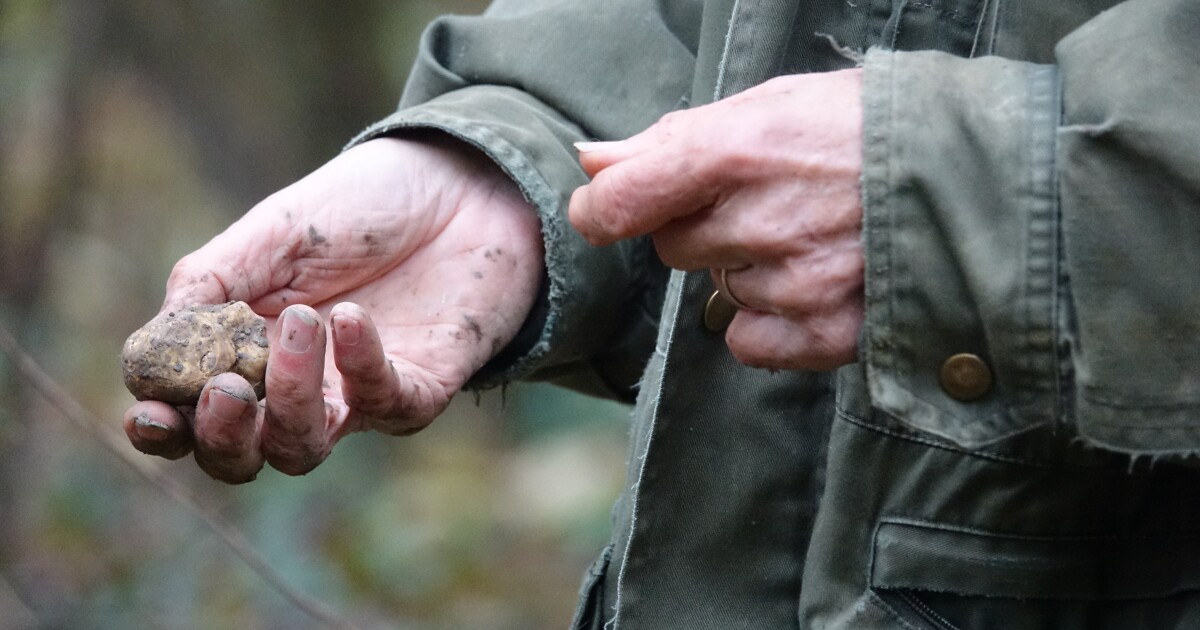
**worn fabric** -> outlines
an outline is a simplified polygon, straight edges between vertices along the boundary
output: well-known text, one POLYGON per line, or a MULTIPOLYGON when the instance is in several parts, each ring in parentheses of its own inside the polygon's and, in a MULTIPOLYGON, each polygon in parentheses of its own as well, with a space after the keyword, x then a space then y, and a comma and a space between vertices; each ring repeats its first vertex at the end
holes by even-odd
POLYGON ((548 282, 542 307, 527 325, 529 341, 475 377, 480 388, 523 377, 634 402, 627 488, 614 510, 613 542, 587 573, 576 628, 1200 628, 1200 476, 1189 454, 1200 451, 1200 54, 1200 5, 1190 0, 608 0, 497 0, 482 17, 444 17, 429 27, 399 110, 355 140, 435 128, 484 151, 517 182, 542 219, 548 282), (858 363, 831 374, 761 371, 739 365, 701 319, 712 286, 707 273, 666 273, 645 238, 592 249, 569 227, 565 212, 570 193, 584 182, 571 142, 629 137, 670 111, 724 98, 777 75, 840 69, 865 58, 863 183, 867 313, 858 363), (940 365, 959 352, 981 356, 995 378, 986 396, 966 403, 949 396, 939 380, 940 365))

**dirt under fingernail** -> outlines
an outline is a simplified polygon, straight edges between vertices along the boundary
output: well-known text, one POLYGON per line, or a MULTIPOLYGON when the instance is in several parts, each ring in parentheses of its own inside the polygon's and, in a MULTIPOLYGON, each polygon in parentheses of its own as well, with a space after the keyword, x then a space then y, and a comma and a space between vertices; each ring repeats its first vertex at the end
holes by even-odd
POLYGON ((209 394, 209 409, 214 416, 225 422, 236 422, 240 420, 249 405, 252 401, 222 388, 213 388, 209 394))
POLYGON ((134 422, 135 429, 138 435, 143 439, 150 441, 159 442, 165 440, 170 437, 171 433, 170 428, 166 425, 151 419, 148 414, 142 413, 135 417, 134 422))
POLYGON ((222 386, 214 387, 214 391, 219 392, 243 403, 249 403, 256 402, 257 399, 252 395, 248 397, 245 392, 241 392, 222 386))
POLYGON ((361 337, 361 328, 358 322, 352 318, 346 315, 339 314, 333 316, 332 320, 336 342, 342 345, 351 346, 357 345, 361 337))

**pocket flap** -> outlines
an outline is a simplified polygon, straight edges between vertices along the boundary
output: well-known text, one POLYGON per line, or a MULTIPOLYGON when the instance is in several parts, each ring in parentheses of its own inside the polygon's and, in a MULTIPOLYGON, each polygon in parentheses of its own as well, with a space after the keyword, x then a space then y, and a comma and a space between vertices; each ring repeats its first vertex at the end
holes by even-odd
POLYGON ((1085 536, 1023 536, 999 534, 920 521, 895 519, 883 521, 877 529, 871 571, 871 586, 886 589, 909 589, 965 595, 1027 599, 1109 600, 1159 598, 1200 588, 1200 534, 1085 536))

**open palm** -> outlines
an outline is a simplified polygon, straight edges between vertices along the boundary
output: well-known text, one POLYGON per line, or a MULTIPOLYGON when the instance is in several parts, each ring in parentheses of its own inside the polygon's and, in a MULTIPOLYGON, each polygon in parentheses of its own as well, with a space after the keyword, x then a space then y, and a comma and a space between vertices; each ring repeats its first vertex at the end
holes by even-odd
POLYGON ((418 141, 374 140, 351 149, 302 180, 265 200, 224 232, 177 264, 168 283, 164 310, 191 304, 242 300, 268 319, 272 342, 265 404, 257 404, 248 383, 232 373, 213 378, 202 394, 192 421, 168 405, 152 401, 137 403, 126 412, 125 427, 133 444, 143 452, 175 458, 194 450, 197 462, 212 476, 232 483, 252 479, 265 461, 288 474, 303 474, 321 462, 341 435, 370 428, 394 434, 412 433, 432 422, 471 375, 515 336, 533 302, 543 269, 537 218, 512 182, 476 151, 447 138, 418 141))

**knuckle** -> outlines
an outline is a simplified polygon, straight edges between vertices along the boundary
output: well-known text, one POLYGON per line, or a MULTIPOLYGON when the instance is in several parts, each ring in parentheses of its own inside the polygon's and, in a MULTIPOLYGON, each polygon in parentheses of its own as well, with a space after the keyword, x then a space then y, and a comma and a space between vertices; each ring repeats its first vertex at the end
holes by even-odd
POLYGON ((637 209, 632 200, 639 198, 639 186, 628 176, 621 173, 616 173, 598 179, 598 202, 595 207, 596 222, 605 233, 617 236, 630 236, 634 230, 637 209))
POLYGON ((680 246, 678 236, 671 229, 664 228, 654 232, 651 236, 654 246, 659 258, 665 265, 674 269, 680 269, 684 267, 686 249, 680 246))
POLYGON ((861 302, 864 279, 861 259, 854 260, 849 257, 840 257, 814 260, 810 257, 802 257, 785 269, 786 275, 774 293, 785 312, 797 318, 821 316, 827 321, 832 313, 837 313, 861 302))
POLYGON ((689 116, 688 110, 674 110, 661 116, 655 124, 655 132, 660 140, 668 140, 672 138, 689 116))
POLYGON ((327 414, 326 407, 318 402, 307 401, 299 406, 280 404, 273 400, 268 405, 261 433, 261 447, 264 458, 273 467, 288 475, 302 475, 313 469, 324 460, 331 446, 331 442, 326 434, 327 414))
POLYGON ((865 266, 863 256, 859 253, 855 255, 837 255, 828 264, 821 267, 822 273, 821 280, 827 283, 853 290, 860 288, 864 282, 864 272, 865 266))
POLYGON ((193 254, 189 254, 176 262, 173 266, 168 276, 167 284, 168 288, 174 288, 183 286, 193 281, 199 273, 193 254))
POLYGON ((376 388, 367 388, 353 387, 344 392, 346 401, 349 407, 369 416, 378 416, 390 413, 397 405, 389 392, 376 388))
POLYGON ((223 436, 211 436, 199 441, 196 448, 198 454, 204 452, 209 460, 216 461, 236 460, 242 457, 245 449, 243 444, 237 439, 222 435, 223 436))
POLYGON ((775 367, 777 360, 772 351, 773 347, 762 345, 746 335, 739 334, 731 327, 726 334, 726 343, 735 359, 747 366, 754 367, 775 367))
POLYGON ((285 450, 297 445, 301 445, 311 442, 317 432, 314 424, 305 412, 305 408, 282 405, 272 401, 272 406, 268 406, 262 432, 264 447, 276 447, 285 450))
POLYGON ((266 386, 271 407, 281 410, 294 408, 302 406, 307 401, 313 398, 313 394, 307 384, 293 378, 289 378, 269 372, 266 386))
POLYGON ((862 326, 862 319, 861 310, 855 309, 839 318, 831 328, 832 332, 827 346, 829 350, 828 354, 838 367, 851 363, 857 359, 858 347, 858 341, 862 326))
POLYGON ((735 217, 735 222, 729 231, 736 235, 738 248, 746 252, 752 252, 756 259, 774 259, 783 257, 794 244, 781 232, 766 226, 764 222, 747 215, 752 213, 740 213, 735 217))
POLYGON ((740 362, 751 367, 775 369, 798 369, 829 371, 854 362, 857 351, 856 344, 858 328, 853 317, 840 315, 831 317, 809 317, 781 319, 771 316, 771 320, 761 319, 752 324, 736 319, 726 332, 726 342, 733 356, 740 362))
POLYGON ((394 368, 378 346, 356 347, 352 350, 340 353, 335 357, 337 370, 345 377, 346 382, 353 382, 356 386, 364 388, 377 388, 383 386, 395 378, 394 368))
POLYGON ((226 286, 217 273, 201 262, 195 252, 180 259, 172 268, 166 284, 167 302, 176 305, 184 305, 198 303, 218 303, 227 300, 226 286))
POLYGON ((764 174, 769 171, 760 149, 761 143, 729 144, 720 148, 720 153, 704 164, 709 167, 701 170, 698 164, 696 168, 699 176, 720 178, 722 181, 738 183, 743 182, 754 182, 764 179, 764 174))
POLYGON ((394 364, 389 361, 374 362, 368 366, 361 366, 360 371, 349 371, 344 373, 343 392, 346 402, 350 407, 370 415, 376 415, 383 411, 396 406, 395 393, 398 377, 394 364))
POLYGON ((375 408, 368 408, 351 403, 352 407, 368 416, 368 424, 372 429, 389 435, 402 436, 412 435, 424 429, 446 408, 450 400, 450 394, 434 383, 423 379, 406 378, 402 379, 398 376, 384 399, 376 401, 375 408))
POLYGON ((282 365, 285 361, 279 360, 276 364, 278 369, 272 371, 269 363, 266 378, 266 399, 268 403, 268 414, 285 417, 295 415, 304 409, 309 408, 324 397, 320 379, 315 381, 311 374, 295 373, 305 368, 301 366, 285 366, 289 368, 296 368, 289 371, 282 365))

